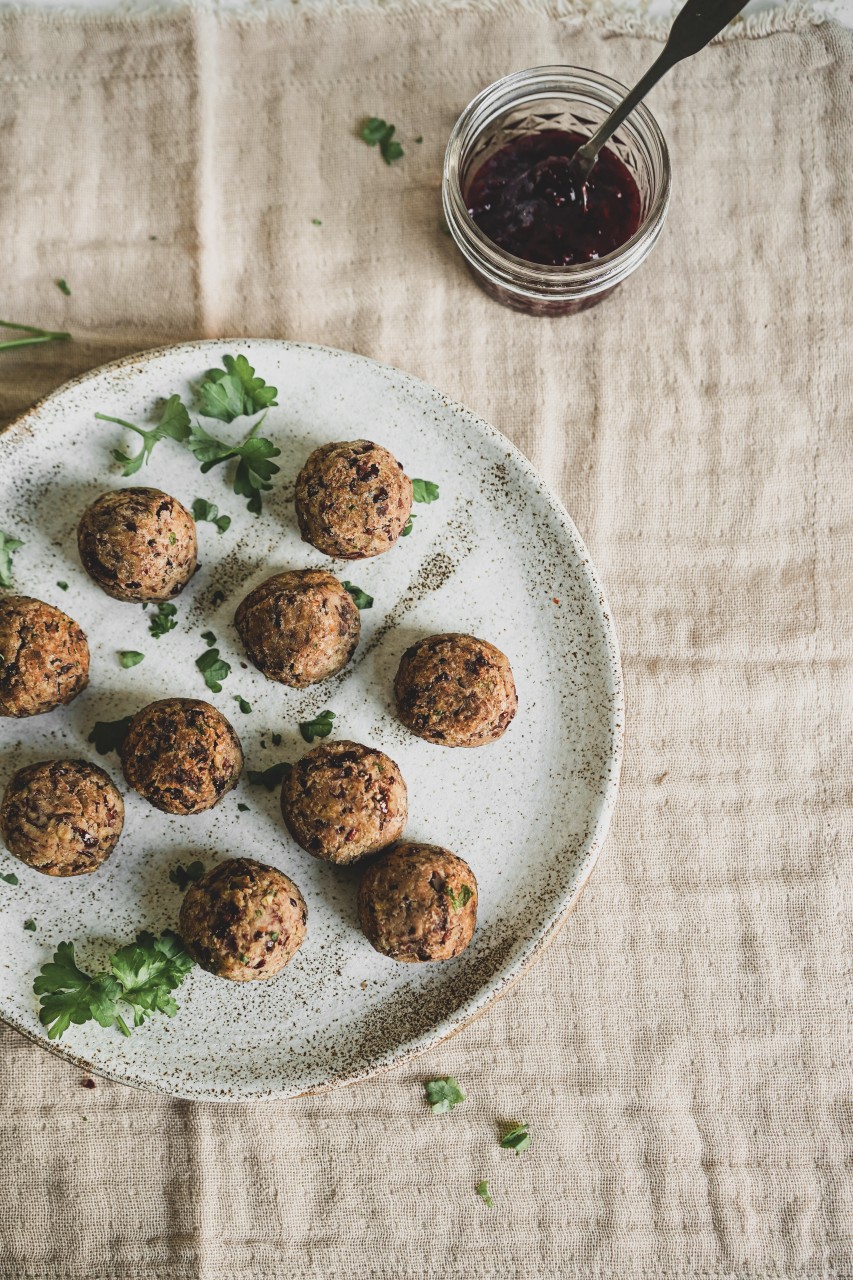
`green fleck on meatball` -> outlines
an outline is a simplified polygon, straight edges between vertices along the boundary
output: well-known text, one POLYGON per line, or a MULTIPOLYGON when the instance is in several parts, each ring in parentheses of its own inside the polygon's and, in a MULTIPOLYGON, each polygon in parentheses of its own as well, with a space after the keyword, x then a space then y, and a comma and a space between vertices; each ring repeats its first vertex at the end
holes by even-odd
POLYGON ((371 945, 384 955, 401 962, 417 962, 447 960, 461 954, 469 944, 475 931, 478 898, 476 880, 471 869, 465 861, 440 846, 404 842, 389 850, 368 866, 360 887, 358 904, 361 926, 371 945))

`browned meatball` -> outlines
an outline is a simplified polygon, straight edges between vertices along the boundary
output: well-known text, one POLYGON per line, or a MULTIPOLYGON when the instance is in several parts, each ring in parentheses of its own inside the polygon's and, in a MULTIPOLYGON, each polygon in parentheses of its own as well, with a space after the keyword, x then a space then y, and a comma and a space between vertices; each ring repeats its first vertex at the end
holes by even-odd
POLYGON ((103 769, 80 759, 39 762, 18 770, 8 784, 0 810, 0 832, 9 851, 32 868, 51 876, 68 877, 95 871, 114 849, 123 828, 124 806, 120 793, 103 769))
POLYGON ((188 951, 202 967, 218 976, 236 981, 247 981, 270 978, 286 966, 306 937, 307 908, 301 893, 291 879, 274 868, 246 858, 229 860, 217 866, 188 889, 181 908, 179 928, 188 951))
POLYGON ((492 644, 469 635, 450 633, 427 637, 413 645, 403 654, 395 680, 394 691, 401 721, 413 732, 430 742, 450 747, 475 747, 491 743, 502 736, 517 711, 517 696, 512 672, 508 658, 492 644))
POLYGON ((296 511, 303 539, 330 556, 348 559, 369 558, 386 551, 396 542, 409 517, 412 504, 412 482, 390 452, 367 439, 325 445, 315 450, 308 458, 297 478, 295 494, 296 511))
POLYGON ((384 854, 367 868, 360 888, 358 904, 362 929, 374 948, 390 958, 405 962, 447 960, 459 954, 469 945, 476 926, 477 886, 473 872, 466 862, 441 846, 403 842, 384 854))
POLYGON ((239 738, 229 721, 213 706, 201 700, 174 698, 155 701, 134 715, 119 752, 126 781, 156 808, 172 814, 189 815, 210 809, 235 787, 243 768, 243 754, 239 738))
POLYGON ((320 745, 299 760, 284 779, 281 795, 281 808, 286 826, 297 843, 314 856, 338 864, 348 864, 388 846, 402 835, 407 819, 407 790, 398 765, 381 751, 348 741, 320 745))
POLYGON ((3 595, 0 599, 0 716, 23 717, 49 712, 58 706, 71 702, 88 684, 89 652, 86 636, 78 624, 56 607, 27 596, 3 595))
POLYGON ((78 545, 81 561, 88 574, 110 596, 121 601, 144 602, 166 601, 180 593, 195 572, 197 563, 196 527, 192 516, 176 499, 155 488, 132 487, 103 494, 84 513, 78 525, 78 545))
POLYGON ((250 660, 268 678, 293 687, 304 687, 333 675, 346 665, 358 644, 360 629, 359 612, 350 595, 332 575, 322 570, 300 570, 280 573, 264 581, 246 596, 236 611, 235 624, 250 660))

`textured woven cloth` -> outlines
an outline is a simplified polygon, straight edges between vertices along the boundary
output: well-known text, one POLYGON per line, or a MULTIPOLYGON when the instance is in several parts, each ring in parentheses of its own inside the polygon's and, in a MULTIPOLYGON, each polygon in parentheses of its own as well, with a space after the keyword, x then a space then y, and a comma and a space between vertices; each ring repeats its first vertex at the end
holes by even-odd
POLYGON ((850 930, 853 435, 850 430, 853 185, 853 38, 828 24, 717 44, 658 88, 651 103, 671 143, 675 193, 666 231, 648 264, 598 309, 556 321, 505 311, 477 290, 440 226, 439 175, 444 142, 459 110, 480 86, 518 67, 559 61, 591 66, 630 82, 660 46, 512 3, 482 9, 338 10, 240 22, 190 14, 92 23, 11 15, 0 19, 0 291, 5 318, 73 329, 75 343, 0 357, 0 421, 75 373, 135 349, 192 336, 273 335, 356 349, 420 375, 502 428, 561 494, 588 542, 608 589, 622 640, 629 714, 623 786, 610 841, 586 892, 554 945, 506 997, 454 1039, 401 1068, 356 1087, 281 1104, 189 1105, 102 1082, 86 1092, 81 1071, 0 1029, 0 1275, 5 1280, 254 1280, 278 1275, 411 1280, 429 1276, 540 1280, 852 1277, 850 930), (396 122, 407 156, 391 169, 356 138, 356 122, 373 112, 396 122), (433 1117, 423 1105, 423 1078, 456 1074, 469 1098, 451 1117, 433 1117), (528 1120, 535 1142, 523 1156, 496 1147, 502 1123, 528 1120), (473 1190, 486 1177, 496 1206, 488 1210, 473 1190))

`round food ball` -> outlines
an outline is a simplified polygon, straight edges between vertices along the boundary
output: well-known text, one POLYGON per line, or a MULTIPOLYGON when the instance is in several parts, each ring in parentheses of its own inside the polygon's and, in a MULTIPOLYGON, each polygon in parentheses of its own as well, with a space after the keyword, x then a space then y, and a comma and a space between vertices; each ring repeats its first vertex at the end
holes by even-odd
POLYGON ((373 947, 390 958, 404 962, 447 960, 456 956, 469 945, 476 926, 477 886, 473 872, 465 861, 440 846, 406 842, 388 851, 368 867, 361 884, 358 903, 362 929, 373 947))
POLYGON ((126 781, 156 808, 170 814, 189 815, 210 809, 237 785, 243 766, 243 754, 240 741, 230 722, 213 706, 201 700, 174 698, 155 701, 134 715, 119 752, 126 781))
POLYGON ((301 847, 316 857, 338 864, 348 864, 388 846, 402 836, 408 816, 406 785, 396 763, 382 752, 350 741, 341 741, 322 745, 309 752, 295 764, 284 779, 281 794, 281 810, 289 832, 301 847))
POLYGON ((427 637, 404 651, 395 680, 394 689, 400 719, 411 731, 430 742, 450 747, 477 747, 493 742, 502 736, 517 711, 517 696, 512 672, 508 658, 492 644, 466 634, 448 633, 427 637))
POLYGON ((2 595, 0 599, 0 716, 24 717, 48 712, 73 700, 88 684, 89 652, 86 636, 78 624, 56 607, 28 596, 2 595))
POLYGON ((179 594, 195 573, 197 562, 196 526, 192 516, 176 499, 155 488, 132 487, 103 494, 84 512, 78 526, 78 547, 81 560, 89 576, 112 598, 130 602, 163 602, 179 594))
POLYGON ((315 450, 308 458, 297 478, 295 494, 296 513, 303 539, 330 556, 347 559, 369 558, 383 553, 393 546, 409 518, 412 504, 412 483, 400 464, 389 451, 366 439, 325 445, 315 450))
POLYGON ((188 951, 202 967, 218 976, 236 981, 248 981, 271 978, 285 967, 304 941, 306 934, 307 908, 301 893, 290 878, 274 868, 245 857, 222 862, 190 887, 183 901, 180 913, 179 930, 188 951))
POLYGON ((292 687, 304 687, 333 675, 346 665, 358 644, 360 629, 359 612, 350 595, 332 575, 322 570, 301 570, 280 573, 264 581, 246 596, 236 611, 235 624, 250 660, 268 678, 292 687))
POLYGON ((123 827, 124 807, 122 797, 107 773, 99 767, 82 760, 57 760, 38 762, 18 770, 8 784, 0 810, 0 832, 9 852, 31 867, 50 876, 67 877, 94 872, 115 848, 123 827))

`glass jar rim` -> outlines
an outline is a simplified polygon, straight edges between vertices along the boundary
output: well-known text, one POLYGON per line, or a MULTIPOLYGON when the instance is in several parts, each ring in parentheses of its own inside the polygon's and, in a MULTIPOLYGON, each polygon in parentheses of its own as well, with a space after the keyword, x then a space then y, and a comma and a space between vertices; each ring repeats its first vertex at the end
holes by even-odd
POLYGON ((455 123, 446 148, 443 173, 443 205, 449 228, 460 250, 470 263, 473 253, 477 270, 485 270, 501 284, 508 284, 502 268, 508 268, 514 276, 510 288, 531 297, 561 294, 567 288, 578 296, 608 288, 628 276, 646 256, 660 234, 670 200, 671 173, 668 149, 661 128, 644 102, 639 104, 619 129, 630 134, 647 151, 657 152, 662 176, 646 214, 634 235, 617 249, 594 260, 563 266, 534 263, 508 252, 485 235, 469 213, 462 191, 460 163, 465 145, 475 140, 503 108, 511 107, 517 94, 523 103, 538 97, 571 97, 571 90, 597 90, 601 106, 608 112, 629 90, 611 77, 587 68, 555 63, 527 69, 502 77, 479 92, 467 105, 455 123))

